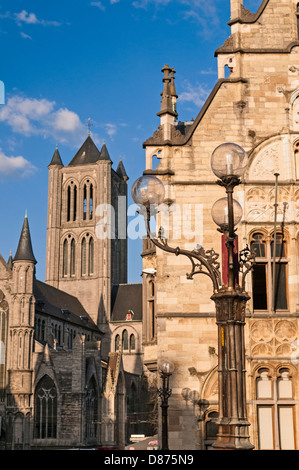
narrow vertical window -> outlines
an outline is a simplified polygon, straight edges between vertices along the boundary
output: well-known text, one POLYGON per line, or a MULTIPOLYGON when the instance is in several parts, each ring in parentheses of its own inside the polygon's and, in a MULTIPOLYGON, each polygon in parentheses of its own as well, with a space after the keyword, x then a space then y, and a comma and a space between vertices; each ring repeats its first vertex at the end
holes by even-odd
POLYGON ((65 240, 63 246, 63 275, 65 278, 68 274, 68 242, 69 241, 65 240))
POLYGON ((71 265, 70 270, 71 276, 75 276, 76 262, 76 250, 75 241, 76 240, 72 239, 71 244, 71 265))
POLYGON ((75 221, 77 217, 77 186, 74 186, 73 192, 74 190, 73 209, 73 221, 75 221))
POLYGON ((35 423, 34 421, 35 438, 40 439, 57 438, 57 393, 55 385, 53 381, 46 375, 38 384, 35 393, 35 423))
POLYGON ((81 248, 81 274, 82 276, 86 275, 86 270, 87 252, 87 247, 86 238, 83 238, 81 248))
POLYGON ((90 184, 90 203, 89 214, 89 218, 92 219, 93 217, 93 186, 94 185, 90 184))
POLYGON ((122 336, 122 349, 124 350, 128 350, 128 331, 126 330, 124 330, 122 336))
POLYGON ((67 221, 70 221, 71 215, 71 190, 70 186, 68 186, 67 191, 67 221))
POLYGON ((296 12, 297 20, 297 27, 298 39, 299 37, 299 3, 297 3, 297 8, 296 12))
POLYGON ((83 220, 86 220, 87 204, 87 189, 86 185, 84 185, 83 194, 83 220))
POLYGON ((266 244, 263 235, 259 233, 253 235, 251 243, 251 249, 254 250, 256 257, 256 263, 252 271, 252 290, 253 306, 254 310, 267 310, 268 306, 267 285, 267 274, 266 244))
POLYGON ((94 241, 92 237, 91 237, 89 241, 89 273, 87 274, 92 275, 94 272, 94 241))
POLYGON ((287 310, 288 306, 287 295, 287 273, 286 250, 286 244, 283 238, 282 234, 277 234, 276 243, 273 240, 271 244, 272 268, 272 278, 273 276, 273 260, 275 263, 275 279, 274 290, 275 288, 274 297, 274 310, 287 310), (275 244, 275 250, 274 247, 274 242, 275 244))
POLYGON ((136 346, 135 345, 135 338, 134 334, 131 334, 130 337, 130 351, 134 351, 136 346))
POLYGON ((115 340, 115 351, 117 352, 119 350, 120 346, 120 336, 118 335, 116 335, 115 340))

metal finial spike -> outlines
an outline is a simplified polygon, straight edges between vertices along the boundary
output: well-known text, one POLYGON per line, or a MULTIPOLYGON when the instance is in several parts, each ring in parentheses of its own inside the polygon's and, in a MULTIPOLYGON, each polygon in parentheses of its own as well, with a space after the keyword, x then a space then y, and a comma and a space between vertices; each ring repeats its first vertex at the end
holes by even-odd
POLYGON ((92 135, 91 134, 91 131, 90 130, 92 126, 91 121, 90 117, 89 119, 88 117, 88 122, 87 126, 89 130, 88 132, 88 136, 92 135))

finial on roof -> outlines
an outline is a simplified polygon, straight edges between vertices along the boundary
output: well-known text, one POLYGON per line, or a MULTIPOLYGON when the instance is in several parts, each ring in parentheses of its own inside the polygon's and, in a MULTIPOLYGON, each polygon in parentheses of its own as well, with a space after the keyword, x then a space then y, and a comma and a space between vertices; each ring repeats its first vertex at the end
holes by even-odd
POLYGON ((10 250, 10 253, 9 258, 7 262, 8 265, 11 270, 13 267, 13 261, 12 254, 12 250, 10 250))
POLYGON ((28 218, 27 208, 25 211, 25 218, 28 218))
POLYGON ((172 97, 176 96, 174 85, 174 76, 173 76, 175 72, 173 68, 171 68, 166 64, 162 70, 164 74, 163 80, 164 86, 163 91, 161 94, 162 98, 161 103, 161 111, 156 115, 161 116, 165 114, 169 114, 177 118, 177 113, 173 106, 172 97), (172 76, 169 75, 172 73, 172 76))
POLYGON ((88 132, 88 136, 92 135, 91 134, 91 129, 92 125, 91 122, 91 118, 88 118, 88 122, 87 126, 89 130, 88 132))

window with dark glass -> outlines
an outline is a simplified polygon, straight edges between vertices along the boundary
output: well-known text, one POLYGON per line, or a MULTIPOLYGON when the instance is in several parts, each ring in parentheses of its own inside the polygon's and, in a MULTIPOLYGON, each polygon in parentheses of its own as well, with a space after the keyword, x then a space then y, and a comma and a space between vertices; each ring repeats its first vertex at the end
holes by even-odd
POLYGON ((35 405, 34 428, 34 434, 36 439, 42 439, 57 438, 57 392, 56 387, 53 381, 49 376, 46 376, 41 379, 36 388, 35 393, 35 405))
POLYGON ((68 274, 68 242, 66 238, 63 244, 63 276, 67 276, 68 274))
POLYGON ((122 334, 122 348, 123 350, 127 350, 129 349, 128 338, 128 331, 126 330, 124 330, 122 334))
POLYGON ((76 240, 72 239, 71 244, 71 259, 70 272, 71 276, 75 276, 76 262, 76 250, 75 241, 76 240))

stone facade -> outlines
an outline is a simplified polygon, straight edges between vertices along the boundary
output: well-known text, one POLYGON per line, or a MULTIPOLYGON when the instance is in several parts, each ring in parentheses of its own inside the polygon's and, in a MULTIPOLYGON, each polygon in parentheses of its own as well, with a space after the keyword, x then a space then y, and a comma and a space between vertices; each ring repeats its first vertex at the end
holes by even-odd
MULTIPOLYGON (((216 51, 219 79, 194 122, 179 122, 175 114, 177 98, 174 85, 174 70, 164 66, 164 87, 159 128, 144 144, 146 156, 146 168, 144 173, 158 176, 165 185, 166 203, 172 209, 159 215, 159 225, 170 226, 167 235, 170 246, 193 249, 198 245, 218 252, 222 263, 222 241, 210 214, 215 200, 226 196, 224 190, 217 185, 210 164, 212 153, 217 146, 225 142, 233 142, 242 146, 248 154, 249 166, 240 186, 235 189, 234 197, 243 207, 243 216, 237 230, 239 250, 248 245, 261 250, 256 258, 257 266, 247 278, 246 289, 251 297, 246 309, 246 371, 248 417, 251 424, 250 439, 255 448, 292 449, 299 447, 298 424, 299 417, 298 398, 298 290, 298 150, 299 131, 298 124, 299 71, 298 8, 295 0, 264 0, 255 14, 245 10, 242 0, 231 0, 231 36, 216 51), (277 204, 277 246, 276 266, 277 289, 274 297, 272 275, 275 202, 275 173, 279 173, 277 204), (152 160, 155 155, 160 159, 160 165, 153 171, 152 160), (226 66, 230 74, 226 78, 226 66)), ((208 449, 215 438, 218 403, 217 360, 218 350, 214 303, 210 300, 213 290, 211 280, 199 274, 190 281, 185 275, 192 270, 188 258, 166 253, 147 245, 143 253, 143 269, 154 268, 157 274, 144 275, 144 362, 149 371, 154 372, 163 358, 174 362, 175 371, 171 379, 172 395, 169 402, 169 449, 208 449), (155 317, 152 313, 148 283, 154 281, 155 317)))

